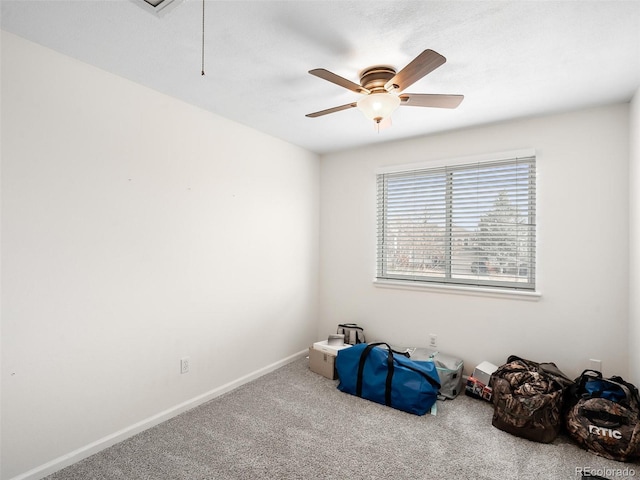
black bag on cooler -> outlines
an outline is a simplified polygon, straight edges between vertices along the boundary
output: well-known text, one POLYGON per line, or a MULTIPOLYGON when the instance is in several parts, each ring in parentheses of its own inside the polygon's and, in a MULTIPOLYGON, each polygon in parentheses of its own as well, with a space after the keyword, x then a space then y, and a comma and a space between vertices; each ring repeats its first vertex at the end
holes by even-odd
POLYGON ((354 345, 362 343, 365 343, 365 337, 363 328, 354 323, 347 323, 343 324, 339 324, 337 330, 337 334, 344 334, 344 343, 347 344, 354 345))

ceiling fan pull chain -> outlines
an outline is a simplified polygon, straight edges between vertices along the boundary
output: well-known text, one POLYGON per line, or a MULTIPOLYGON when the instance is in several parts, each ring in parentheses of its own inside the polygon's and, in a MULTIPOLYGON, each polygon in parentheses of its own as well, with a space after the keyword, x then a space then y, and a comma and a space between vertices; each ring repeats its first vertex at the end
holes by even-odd
POLYGON ((202 58, 201 75, 204 76, 205 74, 205 0, 203 0, 202 3, 202 58))

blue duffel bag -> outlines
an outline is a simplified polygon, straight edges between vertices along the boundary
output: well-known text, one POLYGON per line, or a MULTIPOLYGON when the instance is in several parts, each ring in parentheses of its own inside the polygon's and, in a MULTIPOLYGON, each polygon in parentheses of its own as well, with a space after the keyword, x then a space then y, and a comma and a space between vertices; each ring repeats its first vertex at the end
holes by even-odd
POLYGON ((436 401, 440 384, 436 367, 433 362, 419 362, 411 360, 399 352, 394 352, 387 343, 363 343, 339 350, 335 363, 339 379, 338 390, 404 411, 418 415, 423 415, 428 412, 436 401))

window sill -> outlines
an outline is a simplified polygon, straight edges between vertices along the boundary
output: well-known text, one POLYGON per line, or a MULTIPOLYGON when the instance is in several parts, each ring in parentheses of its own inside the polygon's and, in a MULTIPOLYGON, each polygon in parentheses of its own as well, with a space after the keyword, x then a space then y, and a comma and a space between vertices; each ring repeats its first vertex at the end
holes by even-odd
POLYGON ((505 298, 530 301, 539 301, 542 295, 539 291, 521 291, 509 289, 482 287, 476 287, 457 285, 449 285, 395 280, 375 279, 373 282, 375 287, 423 291, 430 291, 439 293, 476 296, 498 298, 505 298))

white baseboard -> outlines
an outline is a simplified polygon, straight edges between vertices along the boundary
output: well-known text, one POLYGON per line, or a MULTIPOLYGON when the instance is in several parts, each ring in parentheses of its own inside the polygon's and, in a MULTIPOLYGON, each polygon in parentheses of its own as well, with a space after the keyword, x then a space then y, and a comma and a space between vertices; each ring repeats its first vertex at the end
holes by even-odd
POLYGON ((159 413, 91 443, 8 480, 38 480, 57 471, 62 469, 141 432, 219 396, 275 370, 308 354, 308 348, 235 380, 159 413))

